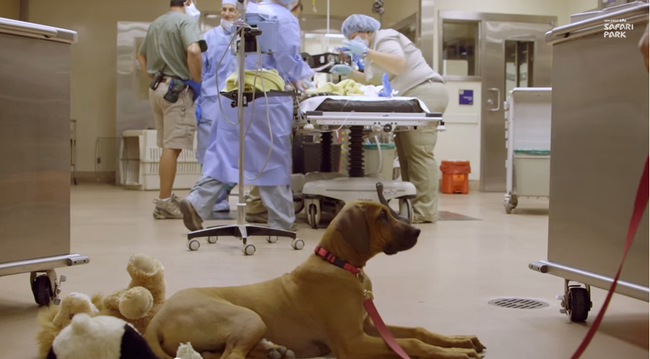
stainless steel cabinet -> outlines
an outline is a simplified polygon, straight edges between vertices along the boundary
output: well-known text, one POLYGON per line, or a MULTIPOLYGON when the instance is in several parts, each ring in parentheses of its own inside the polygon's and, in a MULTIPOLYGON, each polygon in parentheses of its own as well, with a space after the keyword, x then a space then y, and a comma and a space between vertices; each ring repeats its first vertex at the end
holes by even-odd
MULTIPOLYGON (((648 3, 639 3, 604 12, 578 22, 557 28, 546 34, 547 42, 553 45, 553 72, 550 204, 548 244, 548 260, 532 263, 529 268, 564 278, 566 282, 563 303, 564 308, 574 321, 584 321, 590 308, 590 286, 606 289, 610 286, 622 256, 636 192, 648 151, 649 109, 648 74, 637 46, 648 22, 648 3), (624 37, 613 38, 605 35, 605 23, 621 22, 629 25, 624 37), (569 288, 569 280, 584 284, 569 288)), ((646 211, 623 270, 617 293, 648 301, 648 215, 646 211)))
POLYGON ((0 204, 0 276, 22 273, 32 273, 31 282, 36 302, 43 305, 57 299, 61 280, 57 277, 54 268, 87 263, 88 257, 70 253, 70 105, 71 47, 78 35, 72 31, 12 20, 0 18, 0 113, 0 186, 2 193, 0 204))

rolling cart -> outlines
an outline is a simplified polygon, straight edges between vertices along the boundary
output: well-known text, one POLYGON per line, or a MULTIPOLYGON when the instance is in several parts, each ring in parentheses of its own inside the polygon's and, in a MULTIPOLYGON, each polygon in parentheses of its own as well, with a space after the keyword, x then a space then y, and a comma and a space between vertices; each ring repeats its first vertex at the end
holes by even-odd
MULTIPOLYGON (((549 228, 548 235, 548 259, 528 264, 531 270, 560 277, 564 280, 564 293, 557 297, 561 302, 561 312, 566 313, 572 322, 582 322, 587 319, 591 308, 591 288, 609 289, 617 272, 626 242, 626 235, 638 184, 648 153, 648 76, 638 49, 638 44, 648 22, 648 3, 637 2, 593 13, 590 17, 575 16, 583 20, 554 29, 546 34, 546 42, 553 45, 553 76, 552 141, 553 159, 551 163, 549 228), (604 36, 604 22, 621 22, 634 26, 623 38, 610 39, 604 36)), ((629 252, 615 293, 649 302, 648 244, 648 211, 646 210, 629 252)))
POLYGON ((55 268, 89 263, 88 257, 71 253, 70 232, 70 211, 71 163, 75 164, 74 151, 74 123, 70 118, 70 101, 71 45, 77 41, 77 32, 37 24, 0 18, 0 62, 17 71, 3 71, 0 76, 0 133, 7 134, 0 143, 0 150, 10 155, 0 158, 0 181, 3 185, 3 199, 0 208, 0 277, 30 272, 30 284, 36 303, 42 306, 57 302, 65 276, 58 277, 55 268))
POLYGON ((505 103, 507 161, 507 188, 504 205, 506 213, 510 214, 518 205, 518 198, 523 197, 549 197, 550 164, 551 126, 551 113, 552 93, 551 88, 515 88, 510 95, 505 103))

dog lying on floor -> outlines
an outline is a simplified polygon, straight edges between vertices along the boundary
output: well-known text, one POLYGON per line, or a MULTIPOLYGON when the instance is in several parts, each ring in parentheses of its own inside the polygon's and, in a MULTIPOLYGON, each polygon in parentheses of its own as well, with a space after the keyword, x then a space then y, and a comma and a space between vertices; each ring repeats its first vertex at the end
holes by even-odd
MULTIPOLYGON (((420 230, 398 219, 396 214, 387 206, 374 202, 355 202, 345 206, 326 230, 315 253, 293 271, 273 280, 250 285, 231 287, 193 288, 182 290, 170 297, 149 324, 145 337, 154 352, 163 359, 172 359, 180 343, 189 342, 205 358, 245 359, 313 358, 331 354, 340 359, 385 359, 400 358, 385 344, 363 307, 364 296, 373 289, 370 280, 362 270, 355 277, 349 268, 363 268, 368 260, 380 253, 391 255, 410 249, 416 244, 420 230)), ((430 359, 459 359, 480 358, 484 347, 475 336, 444 336, 421 329, 388 326, 398 343, 410 357, 430 359)))

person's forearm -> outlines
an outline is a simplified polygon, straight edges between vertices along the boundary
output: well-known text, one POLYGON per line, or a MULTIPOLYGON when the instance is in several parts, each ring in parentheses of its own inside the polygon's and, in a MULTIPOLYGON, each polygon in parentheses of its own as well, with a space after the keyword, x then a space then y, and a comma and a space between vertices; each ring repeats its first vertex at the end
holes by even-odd
POLYGON ((353 70, 350 74, 346 75, 349 76, 347 77, 357 82, 362 84, 366 84, 366 82, 365 75, 359 71, 353 70))
POLYGON ((139 53, 138 53, 136 57, 140 65, 140 67, 144 74, 148 77, 152 77, 147 71, 147 60, 145 56, 143 54, 139 53))
POLYGON ((402 74, 406 69, 406 60, 404 57, 385 53, 369 49, 366 58, 370 60, 380 67, 386 70, 392 74, 398 76, 402 74))
POLYGON ((187 59, 188 65, 190 72, 191 76, 191 80, 197 82, 201 82, 202 78, 201 79, 202 73, 202 57, 200 52, 197 54, 192 52, 188 52, 187 59))

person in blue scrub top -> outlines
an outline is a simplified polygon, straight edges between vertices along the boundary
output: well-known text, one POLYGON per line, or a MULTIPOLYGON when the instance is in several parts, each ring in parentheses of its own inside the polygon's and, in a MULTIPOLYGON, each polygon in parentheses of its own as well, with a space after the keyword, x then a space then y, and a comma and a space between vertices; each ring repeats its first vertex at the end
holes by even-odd
MULTIPOLYGON (((245 138, 245 184, 257 186, 263 203, 268 212, 268 226, 276 229, 295 230, 295 217, 291 185, 291 148, 290 139, 293 115, 293 99, 289 97, 261 97, 255 101, 255 106, 250 105, 244 108, 247 131, 245 138), (268 151, 272 150, 267 164, 268 151)), ((237 109, 230 106, 231 100, 220 96, 223 111, 219 111, 211 129, 209 144, 205 153, 202 177, 197 182, 187 197, 180 204, 185 226, 192 232, 203 228, 202 222, 211 218, 213 208, 217 200, 232 189, 239 179, 238 159, 239 155, 239 125, 233 125, 226 117, 232 121, 237 120, 237 109)), ((260 67, 267 70, 276 70, 287 84, 291 82, 297 89, 306 89, 305 85, 313 76, 313 72, 299 54, 301 36, 298 21, 287 8, 296 0, 265 0, 258 4, 257 12, 278 18, 278 30, 276 36, 276 51, 272 54, 262 54, 260 67)), ((247 54, 246 69, 257 69, 258 54, 247 54)))
MULTIPOLYGON (((220 111, 219 98, 219 92, 225 89, 227 76, 235 72, 235 59, 230 50, 230 43, 232 36, 233 21, 237 18, 236 0, 222 0, 221 15, 221 24, 205 33, 204 37, 209 49, 203 55, 202 82, 201 95, 198 104, 199 111, 197 137, 197 148, 196 155, 198 163, 203 166, 206 151, 209 141, 211 128, 220 111)), ((225 192, 218 199, 212 211, 217 212, 230 212, 228 197, 229 193, 225 192)))

